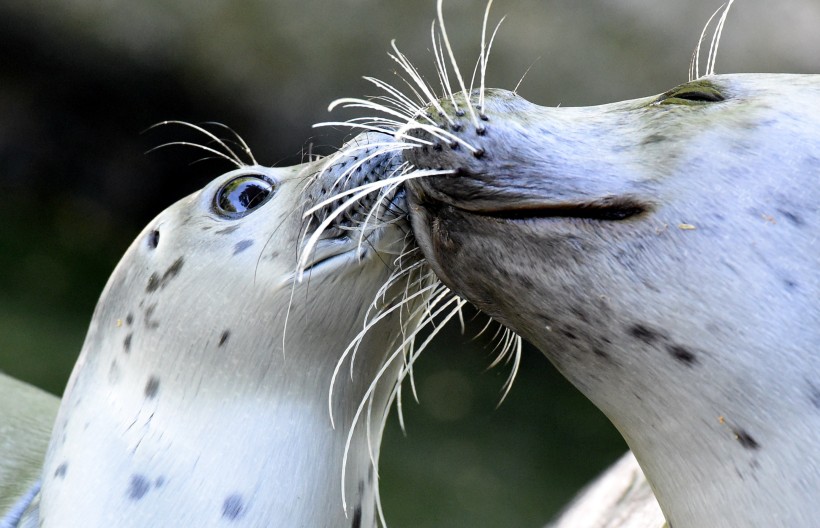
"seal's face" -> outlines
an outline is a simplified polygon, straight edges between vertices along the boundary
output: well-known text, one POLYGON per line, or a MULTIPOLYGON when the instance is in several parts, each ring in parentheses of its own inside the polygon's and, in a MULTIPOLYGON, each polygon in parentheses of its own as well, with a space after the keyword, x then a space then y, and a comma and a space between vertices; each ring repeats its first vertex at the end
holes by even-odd
POLYGON ((435 145, 411 150, 406 158, 420 169, 449 168, 454 174, 413 180, 408 185, 413 226, 422 249, 442 282, 537 345, 619 428, 638 457, 672 526, 806 526, 819 517, 815 500, 809 498, 820 486, 817 456, 820 434, 817 390, 820 385, 820 231, 820 76, 729 75, 703 78, 655 97, 590 108, 541 108, 505 91, 488 91, 480 129, 466 120, 450 132, 472 146, 471 150, 414 132, 435 145))
MULTIPOLYGON (((378 311, 373 299, 398 265, 396 258, 404 248, 408 226, 390 215, 398 197, 384 200, 375 210, 355 211, 329 227, 304 260, 303 281, 297 281, 296 262, 321 210, 305 220, 304 213, 330 188, 343 190, 392 162, 389 155, 374 155, 350 181, 338 181, 345 158, 280 169, 249 166, 228 173, 161 213, 136 239, 114 272, 98 304, 81 356, 68 384, 45 465, 40 517, 41 526, 216 526, 335 526, 375 522, 372 456, 377 457, 380 428, 350 430, 358 403, 369 397, 378 419, 387 407, 393 385, 368 391, 390 347, 400 334, 400 311, 389 314, 363 338, 360 348, 377 356, 358 366, 354 380, 337 383, 332 409, 337 426, 331 426, 326 393, 340 354, 361 330, 367 310, 378 311), (347 511, 343 510, 340 480, 346 440, 351 446, 347 461, 347 511)), ((387 290, 380 298, 387 307, 398 301, 387 290)))

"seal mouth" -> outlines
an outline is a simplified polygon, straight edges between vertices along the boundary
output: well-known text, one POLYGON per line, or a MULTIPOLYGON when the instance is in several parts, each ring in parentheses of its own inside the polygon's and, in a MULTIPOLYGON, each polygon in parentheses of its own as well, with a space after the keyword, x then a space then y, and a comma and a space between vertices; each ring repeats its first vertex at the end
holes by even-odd
POLYGON ((306 263, 302 271, 305 276, 309 276, 327 272, 329 273, 338 272, 340 267, 352 262, 359 260, 364 257, 364 249, 359 247, 354 241, 347 237, 326 239, 317 245, 310 258, 306 263))
POLYGON ((605 222, 618 222, 638 218, 651 212, 652 205, 633 196, 609 196, 591 200, 574 202, 568 201, 547 202, 531 199, 533 198, 503 201, 503 196, 495 200, 486 199, 470 201, 455 200, 450 196, 444 201, 428 195, 425 200, 423 196, 420 202, 425 208, 438 209, 445 205, 469 215, 485 217, 510 222, 523 222, 537 220, 562 219, 578 219, 605 222))
POLYGON ((646 214, 650 210, 648 205, 633 198, 627 197, 608 197, 585 202, 567 202, 540 204, 535 203, 519 204, 501 204, 497 207, 464 208, 454 204, 454 207, 472 214, 510 221, 518 221, 538 219, 563 218, 585 219, 600 221, 622 221, 646 214))

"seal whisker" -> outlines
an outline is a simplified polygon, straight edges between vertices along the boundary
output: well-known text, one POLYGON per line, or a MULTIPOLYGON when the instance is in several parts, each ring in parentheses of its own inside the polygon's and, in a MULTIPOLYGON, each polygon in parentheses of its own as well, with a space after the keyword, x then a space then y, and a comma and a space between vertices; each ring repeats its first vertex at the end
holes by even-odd
POLYGON ((723 8, 725 4, 719 7, 708 19, 701 32, 696 46, 693 52, 690 62, 688 81, 691 82, 701 77, 700 76, 699 60, 703 41, 707 31, 713 20, 723 8))
MULTIPOLYGON (((387 358, 368 387, 354 415, 350 429, 348 433, 343 454, 341 482, 342 500, 343 508, 346 512, 347 506, 346 491, 345 487, 347 464, 350 449, 355 429, 367 402, 372 396, 378 384, 393 362, 404 353, 407 345, 413 341, 420 328, 417 327, 387 358)), ((432 319, 446 310, 454 302, 458 304, 444 317, 441 326, 436 327, 420 346, 415 351, 410 360, 410 364, 425 349, 440 330, 460 310, 461 306, 468 302, 458 297, 452 297, 436 310, 430 317, 432 319)), ((406 374, 406 368, 400 371, 406 374)), ((424 326, 424 320, 419 326, 424 326)))
POLYGON ((362 78, 389 94, 386 100, 393 103, 398 109, 405 108, 407 116, 415 116, 422 108, 421 106, 413 101, 402 92, 392 85, 382 80, 372 77, 366 76, 362 78))
POLYGON ((246 142, 243 137, 232 128, 222 123, 214 121, 209 121, 204 123, 222 128, 226 130, 232 134, 236 140, 237 144, 248 157, 252 165, 259 165, 255 158, 249 146, 246 142))
MULTIPOLYGON (((227 159, 232 161, 239 169, 246 165, 236 153, 227 145, 225 141, 203 127, 189 122, 177 120, 167 120, 155 124, 148 128, 147 131, 160 126, 171 125, 179 125, 187 127, 201 133, 213 141, 224 149, 225 153, 220 153, 215 149, 202 145, 185 142, 175 142, 177 144, 198 147, 216 154, 220 154, 227 159)), ((169 143, 161 146, 171 145, 175 143, 169 143)), ((155 150, 160 147, 155 147, 155 150)), ((235 135, 239 136, 234 132, 235 135)))
MULTIPOLYGON (((426 272, 424 261, 419 260, 412 262, 409 266, 404 264, 410 255, 419 251, 413 242, 407 242, 404 249, 396 258, 394 262, 396 268, 377 291, 364 316, 363 328, 351 341, 341 355, 331 378, 329 405, 332 400, 333 387, 341 365, 347 357, 351 354, 351 378, 353 374, 353 359, 360 343, 369 330, 382 320, 396 311, 400 310, 400 317, 404 317, 402 308, 412 303, 416 298, 423 297, 427 291, 431 291, 435 285, 422 286, 427 277, 422 275, 413 279, 414 271, 419 270, 426 272), (388 292, 402 277, 406 277, 407 283, 401 294, 397 294, 394 298, 400 298, 400 303, 393 305, 386 297, 388 292), (410 290, 416 291, 411 295, 410 290), (376 314, 372 315, 375 309, 376 314), (421 287, 421 291, 416 290, 421 287)), ((402 320, 400 327, 402 334, 406 334, 406 329, 410 323, 402 320)), ((411 321, 415 316, 412 312, 409 317, 411 321)), ((333 420, 331 410, 331 422, 333 420)))
POLYGON ((394 40, 390 43, 396 53, 388 55, 403 67, 403 69, 408 73, 415 84, 423 92, 424 98, 416 92, 419 97, 421 104, 427 106, 433 106, 439 113, 443 117, 452 125, 454 122, 451 117, 447 114, 439 102, 438 98, 417 70, 410 62, 403 53, 401 53, 398 49, 394 40))
MULTIPOLYGON (((436 72, 440 80, 443 96, 451 101, 457 115, 459 111, 459 107, 454 95, 450 82, 445 60, 444 55, 444 49, 441 40, 441 34, 435 34, 436 24, 434 20, 431 25, 431 40, 435 59, 434 63, 436 72)), ((450 121, 451 125, 454 122, 450 121)))
MULTIPOLYGON (((478 107, 483 114, 484 106, 486 87, 486 72, 492 47, 498 32, 502 24, 505 20, 507 16, 503 16, 496 25, 491 36, 485 52, 484 51, 484 28, 482 31, 482 54, 481 84, 479 94, 479 102, 478 107)), ((484 27, 486 29, 487 20, 492 2, 492 0, 489 1, 485 14, 484 27)), ((521 84, 520 80, 516 88, 521 84)))
MULTIPOLYGON (((217 150, 207 146, 196 143, 183 141, 174 141, 161 144, 146 151, 146 155, 159 150, 171 146, 188 146, 203 150, 211 153, 218 157, 228 161, 234 164, 239 168, 244 166, 241 162, 217 150)), ((202 159, 208 159, 207 157, 202 159)), ((197 161, 203 161, 201 159, 197 161)))
POLYGON ((343 192, 332 198, 326 200, 308 210, 305 214, 306 216, 337 200, 338 198, 352 194, 354 195, 345 201, 322 221, 317 229, 308 240, 302 249, 302 253, 299 259, 297 267, 298 280, 301 281, 308 258, 325 228, 331 224, 343 211, 363 197, 380 188, 398 182, 404 182, 411 179, 434 175, 451 174, 452 171, 429 170, 431 171, 417 171, 363 185, 343 192))
POLYGON ((468 110, 475 127, 479 129, 480 125, 479 120, 471 104, 469 104, 470 99, 470 95, 466 87, 457 62, 449 39, 447 34, 443 16, 443 0, 437 0, 437 9, 440 31, 444 41, 455 76, 458 81, 468 110))
POLYGON ((710 47, 706 69, 706 76, 714 75, 715 73, 717 54, 726 20, 729 12, 735 0, 729 0, 718 22, 710 47))

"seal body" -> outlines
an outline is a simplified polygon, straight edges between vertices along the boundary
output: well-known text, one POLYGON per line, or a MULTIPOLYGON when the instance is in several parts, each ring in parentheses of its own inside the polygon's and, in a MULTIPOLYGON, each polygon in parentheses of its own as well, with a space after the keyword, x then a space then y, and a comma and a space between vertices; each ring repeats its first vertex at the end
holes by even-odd
POLYGON ((590 108, 541 108, 509 92, 492 90, 470 101, 482 117, 479 128, 464 118, 456 129, 442 121, 441 127, 471 146, 442 142, 424 129, 409 131, 434 146, 409 150, 405 158, 421 170, 444 167, 453 174, 408 181, 414 232, 432 267, 446 285, 535 344, 620 430, 646 473, 669 524, 676 528, 810 526, 820 517, 816 494, 820 484, 820 233, 820 75, 715 75, 692 81, 659 96, 590 108))
POLYGON ((247 166, 226 174, 163 212, 137 237, 110 278, 95 311, 84 347, 67 387, 46 458, 39 512, 39 526, 374 526, 376 514, 375 464, 384 419, 396 380, 374 388, 370 386, 381 368, 393 376, 399 364, 385 365, 389 347, 400 337, 402 310, 388 313, 366 333, 359 345, 361 353, 378 353, 336 384, 330 420, 327 393, 341 351, 360 333, 368 314, 397 304, 412 285, 400 283, 396 291, 381 288, 397 271, 409 228, 389 213, 398 197, 386 197, 379 206, 334 224, 305 259, 304 280, 298 281, 295 266, 304 242, 315 227, 303 219, 303 213, 332 189, 345 189, 376 172, 389 171, 393 158, 367 149, 367 135, 357 140, 360 170, 343 181, 344 167, 355 163, 349 156, 281 169, 247 166), (366 401, 374 419, 351 429, 361 401, 366 401), (344 463, 347 477, 340 487, 344 463))

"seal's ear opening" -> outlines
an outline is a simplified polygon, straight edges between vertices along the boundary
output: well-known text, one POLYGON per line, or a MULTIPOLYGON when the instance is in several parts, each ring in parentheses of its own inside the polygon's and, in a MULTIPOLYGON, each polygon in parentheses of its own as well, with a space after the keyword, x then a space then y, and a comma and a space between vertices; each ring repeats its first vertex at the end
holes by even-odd
POLYGON ((213 208, 218 215, 230 219, 239 219, 249 214, 267 202, 275 193, 276 186, 272 180, 266 176, 259 174, 244 174, 231 179, 220 187, 215 194, 213 208))

